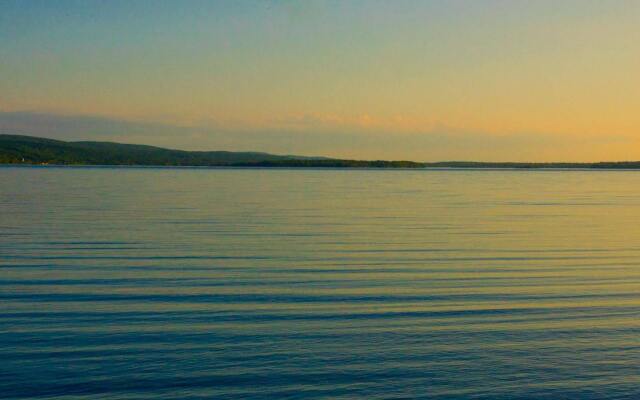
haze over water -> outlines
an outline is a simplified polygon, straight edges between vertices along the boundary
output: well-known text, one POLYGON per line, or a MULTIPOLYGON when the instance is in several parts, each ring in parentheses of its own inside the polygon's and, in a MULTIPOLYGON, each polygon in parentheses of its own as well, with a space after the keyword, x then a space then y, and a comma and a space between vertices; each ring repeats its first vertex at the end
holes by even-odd
POLYGON ((118 168, 22 168, 0 167, 0 392, 5 398, 102 399, 295 398, 483 398, 490 399, 535 398, 637 398, 640 394, 640 245, 640 175, 637 171, 311 170, 118 168))

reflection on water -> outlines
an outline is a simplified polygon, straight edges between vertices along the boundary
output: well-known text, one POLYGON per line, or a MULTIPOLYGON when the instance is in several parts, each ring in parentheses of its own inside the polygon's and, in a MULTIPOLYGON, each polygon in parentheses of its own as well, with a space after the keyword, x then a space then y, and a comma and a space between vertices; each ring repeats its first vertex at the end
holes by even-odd
POLYGON ((62 168, 0 168, 0 393, 9 398, 344 398, 635 398, 640 395, 640 191, 640 173, 632 171, 458 171, 62 168))

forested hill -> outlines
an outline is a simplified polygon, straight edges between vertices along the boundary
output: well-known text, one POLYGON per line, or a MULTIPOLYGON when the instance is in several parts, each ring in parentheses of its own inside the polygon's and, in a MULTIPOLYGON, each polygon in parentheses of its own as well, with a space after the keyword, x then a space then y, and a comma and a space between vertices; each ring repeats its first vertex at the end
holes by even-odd
POLYGON ((0 164, 43 164, 66 165, 130 165, 153 166, 225 166, 248 167, 286 167, 303 168, 308 167, 345 168, 501 168, 528 169, 560 168, 569 169, 640 169, 640 162, 636 161, 587 163, 530 163, 453 161, 425 163, 408 161, 384 161, 348 160, 317 157, 307 157, 287 155, 277 155, 255 152, 201 151, 190 151, 174 150, 144 145, 123 144, 110 142, 93 142, 87 141, 71 142, 20 135, 0 135, 0 164))
POLYGON ((202 151, 190 151, 174 150, 151 146, 89 141, 71 142, 27 136, 13 135, 0 135, 0 163, 7 164, 49 164, 72 165, 126 165, 189 166, 222 166, 272 161, 306 160, 311 158, 296 156, 285 156, 254 152, 202 151))
POLYGON ((333 159, 322 157, 309 157, 289 155, 276 155, 258 152, 196 151, 174 150, 144 145, 123 144, 110 142, 93 142, 87 141, 71 142, 20 135, 0 135, 0 164, 42 164, 65 165, 130 165, 153 166, 213 166, 278 167, 354 167, 411 168, 424 167, 422 163, 403 161, 362 161, 333 159))

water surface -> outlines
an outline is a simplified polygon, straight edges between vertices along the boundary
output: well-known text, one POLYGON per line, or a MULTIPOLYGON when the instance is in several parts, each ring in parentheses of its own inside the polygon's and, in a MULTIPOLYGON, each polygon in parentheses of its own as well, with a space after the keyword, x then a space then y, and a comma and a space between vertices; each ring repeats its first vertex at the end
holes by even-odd
POLYGON ((428 398, 515 398, 582 399, 640 398, 640 171, 489 171, 202 169, 156 168, 4 168, 0 171, 0 397, 70 399, 328 398, 337 399, 428 398))

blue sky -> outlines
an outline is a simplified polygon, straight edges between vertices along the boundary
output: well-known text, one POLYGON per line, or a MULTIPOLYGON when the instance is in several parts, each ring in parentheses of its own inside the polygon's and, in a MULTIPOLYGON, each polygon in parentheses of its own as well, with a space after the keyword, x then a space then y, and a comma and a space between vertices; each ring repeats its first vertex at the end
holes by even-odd
POLYGON ((360 158, 549 160, 640 159, 640 115, 640 79, 636 71, 640 68, 640 2, 615 0, 525 1, 521 0, 375 1, 4 1, 0 3, 0 132, 45 135, 58 138, 114 140, 196 149, 254 150, 360 158))

